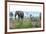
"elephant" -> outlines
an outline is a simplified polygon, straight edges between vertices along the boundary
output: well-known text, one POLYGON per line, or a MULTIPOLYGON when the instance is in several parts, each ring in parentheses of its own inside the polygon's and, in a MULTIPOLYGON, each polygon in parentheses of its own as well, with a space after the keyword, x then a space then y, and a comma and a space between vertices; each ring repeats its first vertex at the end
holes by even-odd
POLYGON ((17 15, 18 15, 18 20, 22 19, 23 21, 24 16, 24 12, 22 11, 16 11, 15 14, 15 20, 17 15))
POLYGON ((10 15, 11 18, 13 15, 13 13, 11 11, 9 15, 10 15))
POLYGON ((41 19, 41 12, 40 14, 40 21, 41 19))
POLYGON ((9 13, 10 19, 11 21, 13 17, 13 13, 11 12, 9 13))

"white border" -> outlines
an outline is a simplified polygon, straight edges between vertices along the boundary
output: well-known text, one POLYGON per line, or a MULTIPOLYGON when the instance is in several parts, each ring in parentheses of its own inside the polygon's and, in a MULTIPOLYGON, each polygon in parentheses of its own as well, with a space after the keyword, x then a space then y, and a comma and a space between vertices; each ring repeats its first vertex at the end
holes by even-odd
MULTIPOLYGON (((9 29, 9 15, 8 15, 9 14, 9 7, 8 7, 9 5, 8 4, 12 4, 11 2, 9 2, 7 3, 7 32, 19 32, 19 31, 35 31, 35 30, 43 30, 43 4, 39 4, 42 5, 41 13, 42 13, 42 15, 41 15, 42 17, 41 17, 41 28, 28 28, 28 29, 9 29)), ((15 4, 13 3, 13 4, 15 4)), ((35 5, 35 4, 34 5, 35 5)))

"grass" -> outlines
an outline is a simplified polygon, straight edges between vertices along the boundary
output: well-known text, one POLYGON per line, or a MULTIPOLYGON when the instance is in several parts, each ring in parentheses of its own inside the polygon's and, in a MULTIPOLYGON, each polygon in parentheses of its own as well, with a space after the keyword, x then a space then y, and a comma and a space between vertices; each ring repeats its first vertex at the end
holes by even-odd
POLYGON ((16 26, 17 30, 19 28, 32 28, 33 26, 31 21, 29 20, 22 20, 24 21, 20 20, 21 21, 16 20, 16 26))
MULTIPOLYGON (((24 28, 22 29, 27 28, 33 28, 34 27, 31 20, 29 19, 24 19, 23 21, 21 20, 18 21, 17 19, 15 20, 14 21, 15 27, 13 28, 17 29, 21 29, 24 28)), ((36 28, 40 26, 36 24, 35 27, 36 28)), ((38 23, 38 22, 37 21, 37 23, 38 23)))
POLYGON ((32 24, 28 24, 24 23, 26 24, 20 24, 16 25, 16 28, 28 28, 32 27, 32 24))

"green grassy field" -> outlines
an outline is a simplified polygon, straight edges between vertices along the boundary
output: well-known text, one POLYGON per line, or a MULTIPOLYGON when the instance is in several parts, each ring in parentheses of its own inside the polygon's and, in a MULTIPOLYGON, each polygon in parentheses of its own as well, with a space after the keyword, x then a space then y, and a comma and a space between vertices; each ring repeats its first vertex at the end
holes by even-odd
POLYGON ((21 19, 20 21, 16 21, 16 28, 32 28, 33 26, 30 20, 26 21, 28 20, 24 20, 22 21, 21 19))
MULTIPOLYGON (((33 28, 34 27, 36 28, 40 27, 40 22, 33 22, 29 19, 24 19, 23 21, 21 20, 18 21, 17 19, 12 21, 12 27, 13 25, 14 29, 18 29, 27 28, 33 28), (39 23, 39 24, 38 25, 38 23, 39 23), (34 25, 35 23, 35 26, 34 25)), ((10 24, 11 24, 11 23, 10 22, 10 24)))

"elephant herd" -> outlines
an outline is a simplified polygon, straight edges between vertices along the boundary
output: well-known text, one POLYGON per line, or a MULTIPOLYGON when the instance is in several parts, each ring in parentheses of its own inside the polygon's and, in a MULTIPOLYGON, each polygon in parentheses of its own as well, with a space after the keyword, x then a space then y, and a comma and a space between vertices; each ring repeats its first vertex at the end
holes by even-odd
MULTIPOLYGON (((17 14, 18 16, 18 20, 21 19, 23 20, 24 16, 24 12, 22 11, 16 11, 15 14, 15 16, 11 11, 10 13, 10 17, 13 17, 13 14, 16 20, 16 18, 17 14)), ((40 21, 41 19, 41 12, 40 14, 40 21)), ((30 19, 31 17, 33 15, 30 15, 30 19)))
POLYGON ((13 17, 13 14, 15 16, 15 20, 17 15, 18 15, 18 19, 23 19, 24 17, 24 12, 22 11, 17 11, 16 10, 15 15, 11 12, 10 11, 10 15, 9 13, 10 17, 13 17))

